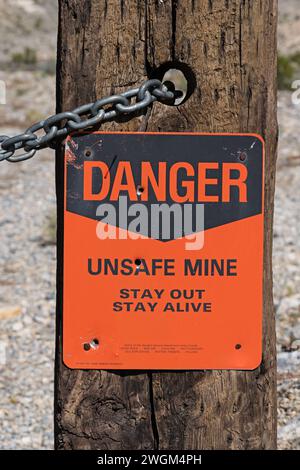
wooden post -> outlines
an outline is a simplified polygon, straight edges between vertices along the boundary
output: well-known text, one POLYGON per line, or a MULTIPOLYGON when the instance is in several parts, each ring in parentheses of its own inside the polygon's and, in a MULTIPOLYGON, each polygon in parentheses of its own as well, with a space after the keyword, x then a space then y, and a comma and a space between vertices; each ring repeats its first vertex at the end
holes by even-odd
POLYGON ((262 134, 266 141, 264 306, 263 343, 263 362, 257 370, 251 371, 138 372, 77 371, 66 368, 61 362, 62 212, 63 175, 62 150, 57 153, 57 178, 59 221, 56 389, 55 419, 56 429, 56 449, 268 449, 276 447, 276 360, 271 263, 273 202, 277 133, 276 110, 276 38, 277 0, 84 0, 60 0, 57 80, 58 110, 69 110, 76 106, 114 92, 120 92, 145 80, 163 63, 175 61, 186 63, 194 72, 196 79, 196 89, 190 98, 179 108, 156 103, 148 114, 126 122, 105 124, 101 129, 110 130, 186 131, 231 132, 249 132, 262 134))

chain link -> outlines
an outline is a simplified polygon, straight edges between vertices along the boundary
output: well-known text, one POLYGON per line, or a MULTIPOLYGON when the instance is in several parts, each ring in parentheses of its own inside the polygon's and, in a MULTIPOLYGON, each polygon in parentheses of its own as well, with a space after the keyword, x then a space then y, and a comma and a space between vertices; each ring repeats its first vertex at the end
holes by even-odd
POLYGON ((0 135, 0 161, 19 162, 32 158, 35 154, 37 150, 48 147, 55 147, 59 140, 76 131, 80 131, 91 128, 103 122, 115 119, 122 115, 130 115, 139 112, 148 107, 155 101, 166 102, 170 104, 174 101, 176 93, 172 91, 158 79, 152 79, 143 83, 140 87, 132 89, 118 95, 113 95, 100 99, 95 102, 78 107, 70 112, 64 112, 54 115, 31 126, 24 133, 11 137, 0 135), (36 133, 42 131, 42 136, 36 133))

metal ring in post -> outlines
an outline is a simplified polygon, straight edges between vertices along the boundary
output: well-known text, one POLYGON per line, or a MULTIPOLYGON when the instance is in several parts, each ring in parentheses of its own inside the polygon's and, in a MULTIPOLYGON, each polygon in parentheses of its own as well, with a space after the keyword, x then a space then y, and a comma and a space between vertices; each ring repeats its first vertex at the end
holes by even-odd
POLYGON ((152 97, 151 93, 147 90, 146 89, 145 96, 142 101, 134 103, 134 104, 128 106, 124 106, 121 104, 116 104, 116 108, 119 112, 124 114, 136 112, 147 107, 155 101, 156 101, 156 99, 153 95, 152 97))
POLYGON ((8 162, 12 163, 16 163, 24 161, 30 159, 35 155, 36 151, 34 149, 29 152, 27 152, 18 156, 13 156, 6 159, 8 162))

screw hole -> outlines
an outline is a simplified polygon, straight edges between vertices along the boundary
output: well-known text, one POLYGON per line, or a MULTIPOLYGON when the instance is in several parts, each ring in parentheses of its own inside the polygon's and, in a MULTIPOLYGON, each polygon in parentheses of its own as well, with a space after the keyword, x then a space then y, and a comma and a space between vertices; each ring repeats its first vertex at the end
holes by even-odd
POLYGON ((238 350, 242 348, 241 344, 236 344, 235 347, 236 350, 238 350))
POLYGON ((88 343, 84 343, 83 348, 85 351, 89 351, 91 349, 91 345, 88 343))
POLYGON ((92 156, 92 151, 89 149, 87 149, 84 154, 86 158, 87 157, 88 158, 92 156))
POLYGON ((141 259, 137 258, 139 259, 135 259, 135 264, 138 269, 140 267, 142 262, 141 259))
POLYGON ((144 187, 140 186, 138 186, 137 189, 137 195, 140 196, 144 191, 144 187))

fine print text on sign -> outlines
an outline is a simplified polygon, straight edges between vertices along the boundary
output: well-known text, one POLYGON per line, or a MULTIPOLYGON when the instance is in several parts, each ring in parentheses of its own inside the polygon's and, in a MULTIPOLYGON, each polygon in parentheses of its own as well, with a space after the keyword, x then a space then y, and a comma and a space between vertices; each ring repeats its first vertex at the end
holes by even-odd
POLYGON ((260 365, 262 352, 263 225, 264 144, 261 137, 253 134, 127 133, 94 133, 70 137, 66 143, 65 163, 64 260, 63 352, 64 363, 70 368, 93 369, 253 369, 260 365))

